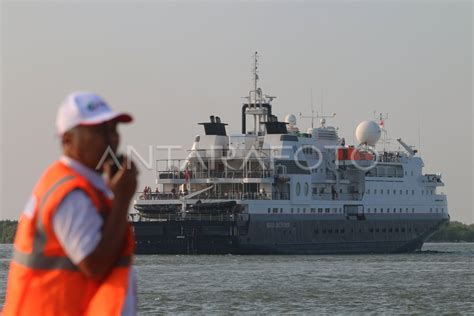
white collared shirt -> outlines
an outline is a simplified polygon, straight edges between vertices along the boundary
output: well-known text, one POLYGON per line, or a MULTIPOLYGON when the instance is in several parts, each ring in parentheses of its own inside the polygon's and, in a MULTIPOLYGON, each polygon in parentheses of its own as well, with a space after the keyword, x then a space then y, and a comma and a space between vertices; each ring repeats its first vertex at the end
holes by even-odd
MULTIPOLYGON (((53 228, 59 242, 72 262, 76 265, 93 252, 96 248, 101 239, 101 230, 103 221, 92 201, 84 191, 78 189, 71 192, 63 199, 57 209, 53 218, 53 228)), ((61 156, 60 161, 73 169, 81 175, 97 189, 104 193, 108 198, 113 198, 113 194, 100 174, 89 168, 77 161, 65 156, 61 156)), ((122 311, 122 315, 136 315, 136 295, 135 291, 136 283, 135 272, 130 268, 129 279, 129 284, 125 303, 122 311)))

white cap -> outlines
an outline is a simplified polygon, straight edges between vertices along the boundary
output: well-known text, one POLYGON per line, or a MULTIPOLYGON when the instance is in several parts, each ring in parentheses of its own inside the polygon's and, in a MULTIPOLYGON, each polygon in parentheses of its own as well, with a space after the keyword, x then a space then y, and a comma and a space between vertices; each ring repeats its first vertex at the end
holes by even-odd
POLYGON ((58 135, 62 135, 67 131, 79 125, 97 125, 108 121, 115 120, 126 123, 131 122, 133 119, 130 114, 113 111, 107 103, 99 96, 93 93, 87 92, 73 92, 67 96, 65 100, 59 108, 57 113, 56 126, 58 135))

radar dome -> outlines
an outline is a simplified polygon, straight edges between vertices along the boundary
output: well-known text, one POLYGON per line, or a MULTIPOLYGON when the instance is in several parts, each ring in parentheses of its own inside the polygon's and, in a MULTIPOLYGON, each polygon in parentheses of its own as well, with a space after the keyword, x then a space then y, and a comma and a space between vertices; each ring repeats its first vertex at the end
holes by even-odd
POLYGON ((285 122, 289 124, 289 126, 293 127, 294 126, 296 125, 296 116, 292 114, 289 114, 285 116, 285 122))
POLYGON ((356 137, 359 143, 362 144, 366 144, 372 146, 374 146, 380 138, 381 134, 381 130, 379 126, 376 122, 372 121, 363 121, 357 126, 356 131, 356 137))

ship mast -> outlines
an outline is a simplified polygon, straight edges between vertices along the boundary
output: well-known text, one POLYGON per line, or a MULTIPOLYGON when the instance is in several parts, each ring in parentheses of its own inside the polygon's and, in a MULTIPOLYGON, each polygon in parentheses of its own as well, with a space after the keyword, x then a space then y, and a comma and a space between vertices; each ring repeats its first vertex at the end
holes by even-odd
POLYGON ((248 115, 253 116, 253 131, 248 133, 259 136, 263 136, 265 130, 262 123, 267 122, 269 117, 271 117, 271 101, 277 97, 267 95, 263 96, 262 89, 258 85, 259 76, 258 65, 259 67, 258 61, 259 57, 257 51, 253 55, 253 65, 252 69, 253 85, 253 90, 249 91, 249 95, 245 97, 248 101, 248 103, 243 105, 242 112, 242 133, 245 134, 247 133, 246 124, 246 116, 248 115))
POLYGON ((258 52, 255 52, 254 55, 254 65, 253 69, 254 81, 254 91, 253 89, 254 95, 254 103, 256 106, 257 102, 258 86, 258 78, 259 80, 258 73, 258 52))

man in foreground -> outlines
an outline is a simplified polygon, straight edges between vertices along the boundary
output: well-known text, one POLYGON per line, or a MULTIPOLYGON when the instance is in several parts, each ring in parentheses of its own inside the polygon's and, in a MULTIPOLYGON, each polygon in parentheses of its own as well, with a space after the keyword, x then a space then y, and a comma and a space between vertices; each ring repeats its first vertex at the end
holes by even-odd
POLYGON ((132 231, 127 219, 127 212, 137 184, 137 171, 134 165, 125 160, 117 172, 112 176, 110 164, 103 164, 106 152, 116 153, 119 143, 119 135, 116 128, 118 122, 131 123, 132 117, 127 114, 114 112, 99 96, 91 93, 76 92, 68 96, 58 111, 56 128, 61 140, 63 156, 51 165, 40 178, 21 216, 14 243, 13 257, 10 267, 3 315, 134 315, 136 311, 136 280, 131 270, 134 242, 132 231))

